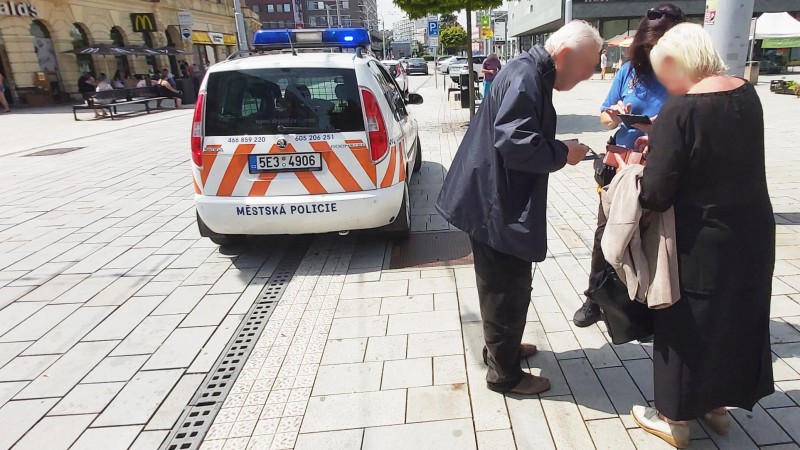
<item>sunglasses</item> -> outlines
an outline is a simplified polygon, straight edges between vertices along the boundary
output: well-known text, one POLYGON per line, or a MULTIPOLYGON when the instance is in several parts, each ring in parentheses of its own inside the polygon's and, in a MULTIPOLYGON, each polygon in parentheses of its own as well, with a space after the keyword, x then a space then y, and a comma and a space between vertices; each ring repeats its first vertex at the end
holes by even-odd
POLYGON ((660 10, 653 8, 647 11, 647 20, 657 20, 661 19, 665 17, 673 21, 678 21, 683 19, 683 14, 676 14, 670 11, 664 10, 660 10))

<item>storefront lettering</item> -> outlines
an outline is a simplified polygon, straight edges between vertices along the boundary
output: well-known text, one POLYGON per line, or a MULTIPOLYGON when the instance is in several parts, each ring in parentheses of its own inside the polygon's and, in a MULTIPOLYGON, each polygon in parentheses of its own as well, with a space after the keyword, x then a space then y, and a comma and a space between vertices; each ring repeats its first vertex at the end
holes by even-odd
POLYGON ((38 17, 38 11, 36 7, 30 4, 19 3, 9 2, 0 2, 0 15, 12 16, 33 17, 35 18, 38 17))
POLYGON ((130 16, 134 32, 156 31, 155 20, 155 15, 151 13, 131 13, 130 16))

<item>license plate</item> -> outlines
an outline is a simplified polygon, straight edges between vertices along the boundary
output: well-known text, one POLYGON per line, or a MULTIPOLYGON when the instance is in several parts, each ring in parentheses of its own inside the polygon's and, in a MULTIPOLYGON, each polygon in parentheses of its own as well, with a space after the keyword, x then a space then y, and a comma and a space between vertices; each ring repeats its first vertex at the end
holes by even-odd
POLYGON ((293 153, 289 154, 269 155, 249 155, 249 169, 250 173, 297 171, 318 171, 322 169, 322 158, 320 153, 293 153))

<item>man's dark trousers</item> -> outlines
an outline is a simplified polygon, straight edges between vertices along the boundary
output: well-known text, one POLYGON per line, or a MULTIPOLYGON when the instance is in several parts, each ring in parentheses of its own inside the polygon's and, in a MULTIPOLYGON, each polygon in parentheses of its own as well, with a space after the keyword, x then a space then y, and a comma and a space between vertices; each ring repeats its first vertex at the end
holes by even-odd
POLYGON ((520 382, 523 375, 519 360, 519 350, 526 321, 527 312, 531 301, 532 263, 498 251, 483 243, 471 239, 479 300, 486 346, 484 352, 487 356, 488 370, 486 379, 488 387, 493 390, 504 391, 512 389, 520 382))

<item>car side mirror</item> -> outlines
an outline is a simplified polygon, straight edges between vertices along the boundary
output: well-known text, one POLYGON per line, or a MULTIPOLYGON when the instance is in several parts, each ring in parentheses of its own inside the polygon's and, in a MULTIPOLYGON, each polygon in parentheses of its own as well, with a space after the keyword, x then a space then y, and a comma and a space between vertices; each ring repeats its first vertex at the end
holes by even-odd
POLYGON ((409 93, 407 103, 410 104, 422 104, 423 102, 423 98, 421 95, 414 93, 409 93))

